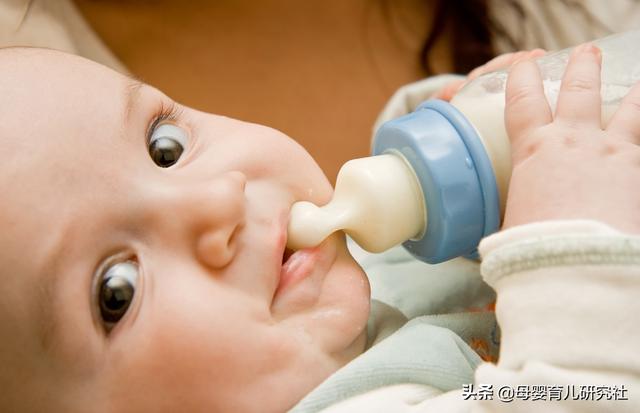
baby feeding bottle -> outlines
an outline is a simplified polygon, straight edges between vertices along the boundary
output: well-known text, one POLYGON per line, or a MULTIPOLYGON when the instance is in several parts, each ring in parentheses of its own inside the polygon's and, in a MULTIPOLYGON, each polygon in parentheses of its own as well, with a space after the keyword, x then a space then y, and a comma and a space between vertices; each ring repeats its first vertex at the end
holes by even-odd
MULTIPOLYGON (((290 216, 288 246, 295 249, 315 246, 335 230, 343 230, 362 247, 371 252, 380 252, 400 243, 418 259, 431 263, 437 263, 459 256, 474 256, 479 240, 498 230, 503 214, 511 171, 510 146, 504 123, 505 89, 508 72, 503 70, 483 75, 466 85, 449 103, 434 99, 423 102, 414 112, 385 123, 378 129, 373 142, 373 156, 349 161, 339 170, 333 199, 325 206, 319 207, 307 202, 299 202, 293 205, 290 216)), ((593 42, 602 51, 602 118, 605 125, 629 89, 640 80, 640 30, 610 36, 593 42)), ((543 80, 544 90, 552 111, 555 107, 570 48, 536 58, 543 80)))

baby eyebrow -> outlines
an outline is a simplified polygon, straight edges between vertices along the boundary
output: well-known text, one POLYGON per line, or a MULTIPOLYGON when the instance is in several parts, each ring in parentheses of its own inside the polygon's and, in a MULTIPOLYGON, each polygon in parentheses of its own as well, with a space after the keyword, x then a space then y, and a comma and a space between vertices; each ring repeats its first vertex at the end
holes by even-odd
POLYGON ((39 328, 40 332, 40 342, 45 352, 49 352, 55 348, 55 344, 60 337, 60 313, 56 311, 59 298, 59 289, 62 281, 60 271, 62 267, 61 257, 66 245, 66 241, 69 237, 68 228, 65 227, 54 236, 52 247, 48 252, 39 273, 45 275, 38 282, 36 289, 37 304, 39 328))
POLYGON ((129 79, 125 87, 125 97, 124 95, 125 106, 123 118, 124 118, 125 122, 128 122, 131 113, 140 95, 140 91, 144 85, 141 81, 135 78, 129 78, 129 79))
MULTIPOLYGON (((38 316, 40 336, 39 336, 41 345, 45 352, 50 352, 59 334, 59 323, 57 315, 53 311, 56 300, 54 294, 56 281, 40 283, 37 288, 37 296, 38 316)), ((44 276, 48 279, 56 278, 55 274, 48 273, 44 276)))

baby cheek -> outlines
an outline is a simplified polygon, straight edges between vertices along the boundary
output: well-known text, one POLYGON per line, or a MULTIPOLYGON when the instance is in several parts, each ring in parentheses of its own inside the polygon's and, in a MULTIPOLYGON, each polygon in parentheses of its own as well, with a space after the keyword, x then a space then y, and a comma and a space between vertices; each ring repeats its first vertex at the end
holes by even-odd
POLYGON ((253 171, 257 176, 273 178, 293 189, 296 199, 304 199, 320 204, 328 202, 333 191, 331 184, 322 170, 310 154, 300 145, 296 141, 281 133, 268 128, 261 127, 260 132, 262 139, 254 139, 247 143, 247 161, 244 166, 249 171, 253 171))
POLYGON ((114 353, 115 365, 110 373, 113 400, 127 401, 123 411, 198 411, 216 400, 216 390, 222 384, 218 380, 220 375, 216 374, 217 369, 226 369, 225 358, 220 355, 212 344, 195 329, 189 330, 178 328, 170 322, 156 330, 147 329, 139 334, 140 340, 131 341, 114 353))
POLYGON ((350 354, 358 349, 349 349, 350 345, 361 336, 366 335, 366 326, 370 311, 370 297, 371 293, 368 279, 364 272, 345 250, 341 250, 331 272, 325 280, 325 293, 321 298, 317 307, 316 321, 323 324, 323 340, 332 353, 338 353, 345 350, 350 354))
POLYGON ((146 324, 137 330, 133 339, 118 349, 120 361, 118 371, 113 371, 115 391, 114 397, 131 401, 132 393, 140 408, 132 411, 155 411, 156 406, 164 406, 165 411, 200 411, 205 405, 213 411, 223 410, 237 403, 238 389, 259 389, 260 380, 286 364, 292 353, 292 347, 271 332, 273 327, 258 320, 248 303, 236 302, 237 306, 230 302, 225 305, 227 311, 211 306, 215 296, 207 296, 206 300, 193 296, 189 308, 181 310, 178 305, 155 312, 164 316, 140 321, 146 324), (144 410, 150 406, 154 406, 153 410, 144 410))

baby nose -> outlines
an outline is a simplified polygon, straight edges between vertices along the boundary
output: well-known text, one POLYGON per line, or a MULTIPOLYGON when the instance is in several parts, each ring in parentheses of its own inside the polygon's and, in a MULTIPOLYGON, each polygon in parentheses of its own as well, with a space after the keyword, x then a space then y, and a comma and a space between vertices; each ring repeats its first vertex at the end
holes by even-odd
POLYGON ((244 224, 245 220, 245 201, 244 190, 247 178, 241 172, 229 172, 218 187, 219 193, 215 194, 215 199, 211 199, 212 204, 203 203, 202 207, 203 225, 201 230, 196 233, 196 240, 195 252, 198 259, 207 266, 213 268, 222 268, 229 264, 236 254, 237 246, 237 233, 244 224))
POLYGON ((218 269, 226 266, 233 260, 237 249, 237 233, 244 224, 246 207, 244 190, 247 178, 240 172, 233 171, 226 173, 206 182, 190 183, 180 185, 175 187, 176 191, 169 191, 162 204, 156 211, 163 210, 155 214, 164 215, 160 223, 162 230, 162 237, 168 237, 183 236, 198 260, 204 265, 213 269, 218 269))

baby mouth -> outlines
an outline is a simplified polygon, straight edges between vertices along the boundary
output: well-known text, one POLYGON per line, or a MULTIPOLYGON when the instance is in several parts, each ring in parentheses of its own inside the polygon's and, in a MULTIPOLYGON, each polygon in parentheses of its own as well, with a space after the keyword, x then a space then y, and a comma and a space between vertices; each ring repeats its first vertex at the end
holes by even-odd
MULTIPOLYGON (((280 231, 278 237, 282 255, 280 270, 277 286, 274 295, 274 299, 284 292, 284 290, 289 290, 314 274, 328 271, 328 266, 333 262, 327 254, 326 248, 319 245, 315 247, 299 249, 294 249, 286 247, 287 241, 287 236, 288 214, 283 217, 280 231)), ((306 290, 303 287, 302 291, 306 290)))
POLYGON ((312 274, 316 265, 320 259, 321 255, 321 250, 318 246, 313 248, 307 248, 295 251, 287 248, 283 255, 283 261, 280 274, 279 284, 276 293, 306 278, 312 274))
POLYGON ((289 248, 285 248, 283 255, 282 262, 283 266, 286 262, 291 256, 295 251, 289 248))

